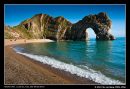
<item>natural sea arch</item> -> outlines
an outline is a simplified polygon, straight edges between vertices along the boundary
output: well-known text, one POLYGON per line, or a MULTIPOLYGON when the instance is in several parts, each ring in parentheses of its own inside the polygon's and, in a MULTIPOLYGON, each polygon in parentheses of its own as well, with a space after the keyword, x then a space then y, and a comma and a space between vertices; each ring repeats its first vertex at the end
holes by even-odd
POLYGON ((24 21, 20 24, 20 27, 27 29, 30 33, 30 35, 34 38, 45 38, 55 40, 86 40, 87 35, 86 34, 86 29, 90 28, 94 31, 97 40, 112 40, 116 39, 114 37, 109 31, 111 28, 112 22, 110 18, 109 18, 105 12, 101 12, 97 14, 91 14, 78 21, 78 22, 73 24, 65 19, 65 18, 61 16, 54 18, 48 15, 44 14, 39 14, 32 18, 28 20, 24 21), (46 18, 43 18, 44 17, 46 18))
POLYGON ((70 34, 69 39, 74 40, 86 40, 87 35, 86 34, 86 29, 91 28, 92 28, 96 36, 96 39, 99 40, 113 40, 115 39, 113 35, 110 33, 109 32, 109 31, 111 28, 112 23, 108 16, 107 17, 106 13, 102 12, 96 15, 93 15, 85 16, 83 19, 72 25, 71 29, 71 33, 70 34))

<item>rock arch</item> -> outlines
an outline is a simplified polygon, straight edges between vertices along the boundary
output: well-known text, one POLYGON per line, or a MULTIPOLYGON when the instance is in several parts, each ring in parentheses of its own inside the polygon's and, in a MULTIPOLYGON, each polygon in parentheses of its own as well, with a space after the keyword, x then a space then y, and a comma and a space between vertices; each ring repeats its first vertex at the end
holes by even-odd
POLYGON ((73 24, 63 17, 61 16, 54 18, 53 17, 46 14, 38 14, 29 19, 26 20, 22 22, 18 25, 11 29, 19 29, 19 34, 23 33, 23 35, 19 35, 23 38, 32 38, 36 39, 47 38, 54 40, 86 40, 87 36, 86 33, 86 29, 91 27, 96 35, 96 39, 99 40, 113 40, 115 39, 113 35, 109 33, 109 31, 111 27, 112 22, 111 21, 107 15, 106 13, 102 12, 98 14, 85 16, 83 19, 74 24, 73 24))
POLYGON ((87 36, 86 37, 86 32, 85 32, 87 28, 92 28, 96 35, 96 39, 99 40, 113 40, 115 39, 113 35, 109 33, 109 29, 111 28, 111 24, 112 24, 110 19, 109 18, 106 13, 102 12, 96 15, 93 15, 85 16, 83 19, 72 25, 71 29, 71 33, 70 34, 69 39, 74 40, 85 40, 87 36))

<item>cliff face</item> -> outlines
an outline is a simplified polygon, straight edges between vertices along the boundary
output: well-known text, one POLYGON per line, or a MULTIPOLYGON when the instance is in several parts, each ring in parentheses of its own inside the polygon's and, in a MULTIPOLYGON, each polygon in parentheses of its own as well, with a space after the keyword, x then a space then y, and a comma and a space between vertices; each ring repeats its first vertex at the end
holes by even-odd
POLYGON ((20 28, 18 27, 22 28, 27 31, 27 32, 30 36, 30 38, 37 39, 47 38, 55 40, 59 40, 64 39, 64 35, 67 29, 69 29, 72 25, 71 23, 64 18, 62 17, 58 17, 54 18, 46 14, 38 14, 33 17, 29 19, 24 21, 17 26, 16 25, 16 29, 20 28))
MULTIPOLYGON (((111 27, 111 22, 107 15, 105 15, 107 14, 102 12, 97 15, 93 15, 85 16, 83 19, 78 22, 74 24, 73 24, 68 21, 63 17, 61 16, 54 18, 46 14, 38 14, 29 19, 26 20, 22 22, 17 26, 11 28, 9 28, 13 30, 6 29, 8 28, 6 26, 5 29, 5 35, 7 35, 7 34, 11 36, 11 38, 16 38, 14 37, 22 38, 26 38, 39 39, 48 38, 54 40, 84 40, 88 37, 86 31, 86 29, 90 27, 91 28, 93 29, 96 35, 96 39, 101 40, 113 40, 114 38, 115 37, 108 32, 111 27), (16 34, 11 34, 14 33, 16 34)), ((4 36, 7 38, 10 36, 4 36)))
POLYGON ((96 35, 96 39, 99 40, 113 40, 115 39, 113 35, 109 33, 109 29, 111 28, 111 21, 106 14, 107 13, 100 12, 102 13, 100 13, 96 15, 92 15, 86 16, 81 20, 78 22, 74 24, 73 25, 71 29, 71 35, 69 39, 76 40, 84 40, 88 38, 88 36, 86 32, 87 28, 92 28, 96 35))
POLYGON ((4 38, 6 39, 10 39, 19 38, 17 39, 26 38, 31 38, 30 34, 26 31, 28 30, 24 30, 26 29, 20 26, 11 27, 9 26, 4 26, 4 38))

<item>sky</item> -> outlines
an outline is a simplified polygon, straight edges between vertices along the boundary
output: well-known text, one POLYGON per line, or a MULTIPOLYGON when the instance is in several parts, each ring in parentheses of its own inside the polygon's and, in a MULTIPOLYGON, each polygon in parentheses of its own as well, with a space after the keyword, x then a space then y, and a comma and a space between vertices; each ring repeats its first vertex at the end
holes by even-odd
MULTIPOLYGON (((117 5, 106 5, 108 4, 100 5, 101 4, 97 5, 87 4, 82 5, 78 4, 72 5, 62 4, 58 5, 54 4, 49 5, 39 4, 32 5, 24 4, 14 5, 16 4, 5 4, 4 9, 4 24, 7 25, 11 26, 15 26, 19 24, 23 21, 34 16, 35 14, 44 13, 42 14, 47 14, 53 17, 62 16, 66 18, 66 19, 72 23, 75 23, 82 19, 84 17, 91 14, 97 14, 101 12, 106 12, 110 19, 111 19, 112 23, 112 27, 110 31, 115 37, 125 37, 126 35, 126 18, 125 5, 121 4, 117 5)), ((89 37, 91 38, 95 38, 95 35, 93 30, 91 29, 87 29, 88 34, 89 32, 89 37)))

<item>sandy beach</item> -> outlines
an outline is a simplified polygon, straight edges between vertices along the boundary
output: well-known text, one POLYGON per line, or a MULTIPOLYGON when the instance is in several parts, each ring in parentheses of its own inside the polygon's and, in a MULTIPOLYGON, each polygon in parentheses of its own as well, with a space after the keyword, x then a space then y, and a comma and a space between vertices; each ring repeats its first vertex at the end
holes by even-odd
POLYGON ((43 43, 46 42, 55 42, 53 40, 47 39, 17 39, 19 40, 11 39, 5 39, 4 41, 4 45, 7 46, 8 45, 21 44, 30 43, 43 42, 43 43))
POLYGON ((22 44, 36 42, 53 42, 52 40, 46 39, 38 39, 28 40, 22 39, 18 40, 14 41, 16 40, 5 39, 5 49, 4 47, 5 53, 4 61, 5 66, 4 67, 5 76, 4 83, 7 84, 98 84, 94 82, 88 79, 87 79, 73 75, 68 72, 65 72, 65 71, 53 68, 51 66, 44 64, 43 64, 39 62, 24 56, 16 53, 12 48, 14 44, 22 44))

